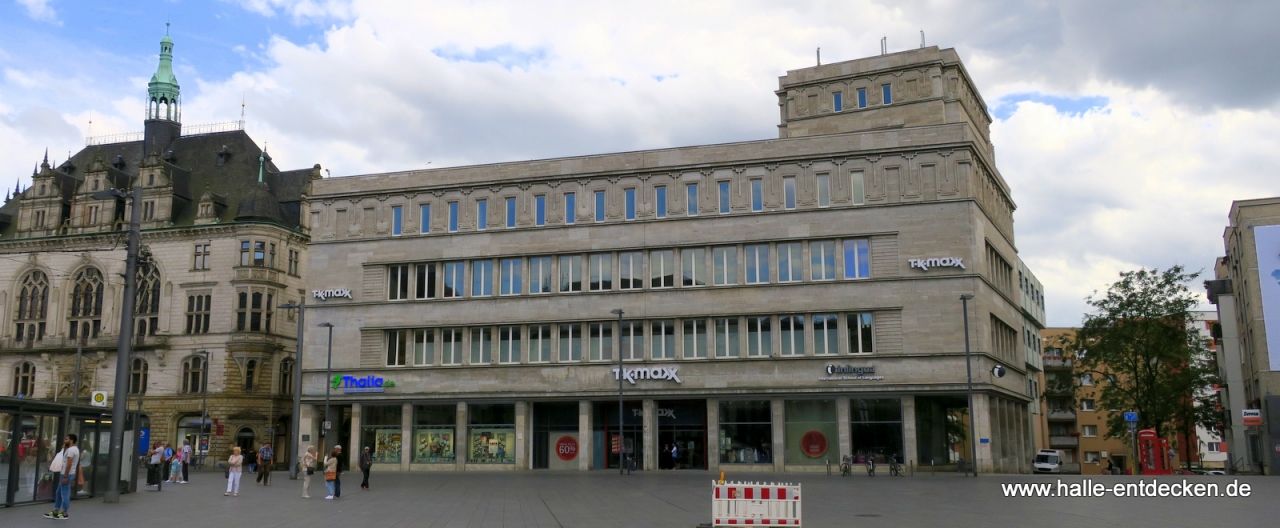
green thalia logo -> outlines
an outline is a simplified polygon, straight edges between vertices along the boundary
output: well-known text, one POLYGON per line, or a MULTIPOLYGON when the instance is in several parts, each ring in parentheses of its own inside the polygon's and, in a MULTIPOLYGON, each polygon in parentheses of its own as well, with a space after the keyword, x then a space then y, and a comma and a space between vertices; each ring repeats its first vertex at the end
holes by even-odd
POLYGON ((371 375, 362 377, 348 376, 339 375, 332 378, 332 388, 336 389, 341 388, 346 392, 380 392, 386 388, 391 388, 395 387, 394 381, 371 375))

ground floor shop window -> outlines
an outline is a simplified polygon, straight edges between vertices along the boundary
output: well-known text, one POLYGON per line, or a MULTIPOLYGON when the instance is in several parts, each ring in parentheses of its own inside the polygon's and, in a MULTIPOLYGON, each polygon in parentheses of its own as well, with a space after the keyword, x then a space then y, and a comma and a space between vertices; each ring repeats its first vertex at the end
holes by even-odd
POLYGON ((719 414, 720 427, 719 436, 720 463, 764 464, 773 462, 771 402, 767 400, 757 401, 720 401, 719 414))
POLYGON ((488 404, 486 405, 470 405, 468 415, 468 463, 496 463, 515 464, 514 446, 516 434, 514 404, 488 404))
POLYGON ((838 424, 835 400, 793 400, 785 402, 785 442, 786 448, 785 463, 796 465, 823 465, 829 460, 834 462, 839 460, 837 445, 838 439, 838 424))
POLYGON ((901 400, 897 398, 887 399, 850 399, 851 448, 853 455, 860 461, 865 461, 867 457, 873 457, 879 462, 888 462, 892 457, 903 463, 903 438, 901 400))
POLYGON ((370 449, 374 463, 390 463, 399 464, 401 460, 402 442, 402 407, 398 405, 392 406, 365 406, 362 411, 362 426, 361 445, 370 449))
POLYGON ((451 405, 418 405, 414 407, 413 463, 440 463, 451 464, 455 462, 456 407, 451 405))

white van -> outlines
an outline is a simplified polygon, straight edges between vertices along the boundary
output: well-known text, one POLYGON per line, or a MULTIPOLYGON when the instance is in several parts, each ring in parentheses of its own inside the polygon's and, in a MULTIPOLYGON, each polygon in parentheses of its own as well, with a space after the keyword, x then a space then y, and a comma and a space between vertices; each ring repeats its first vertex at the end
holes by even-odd
POLYGON ((1061 472, 1062 462, 1064 455, 1063 451, 1059 450, 1041 449, 1037 453, 1033 461, 1033 471, 1037 474, 1057 474, 1061 472))

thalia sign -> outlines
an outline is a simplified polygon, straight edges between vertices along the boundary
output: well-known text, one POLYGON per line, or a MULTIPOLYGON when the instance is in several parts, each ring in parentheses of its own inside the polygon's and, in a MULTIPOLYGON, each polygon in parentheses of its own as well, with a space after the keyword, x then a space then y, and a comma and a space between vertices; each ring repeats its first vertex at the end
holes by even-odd
POLYGON ((682 380, 678 377, 677 372, 679 367, 642 367, 634 369, 623 368, 620 376, 617 368, 611 369, 615 376, 615 380, 620 379, 624 379, 634 385, 637 379, 646 380, 669 380, 678 383, 682 383, 682 380))
POLYGON ((384 388, 391 388, 395 387, 394 381, 383 379, 385 378, 370 375, 365 377, 343 376, 339 375, 334 377, 332 381, 332 389, 342 388, 345 393, 384 392, 384 388))

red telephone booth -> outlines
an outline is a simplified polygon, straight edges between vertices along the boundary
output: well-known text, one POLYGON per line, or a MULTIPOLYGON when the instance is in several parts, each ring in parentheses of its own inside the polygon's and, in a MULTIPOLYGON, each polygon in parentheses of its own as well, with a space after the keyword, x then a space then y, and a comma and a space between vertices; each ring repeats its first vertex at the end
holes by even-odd
POLYGON ((1169 454, 1170 450, 1168 440, 1157 436, 1154 429, 1146 429, 1138 432, 1138 440, 1141 471, 1143 475, 1167 475, 1172 474, 1169 454))

